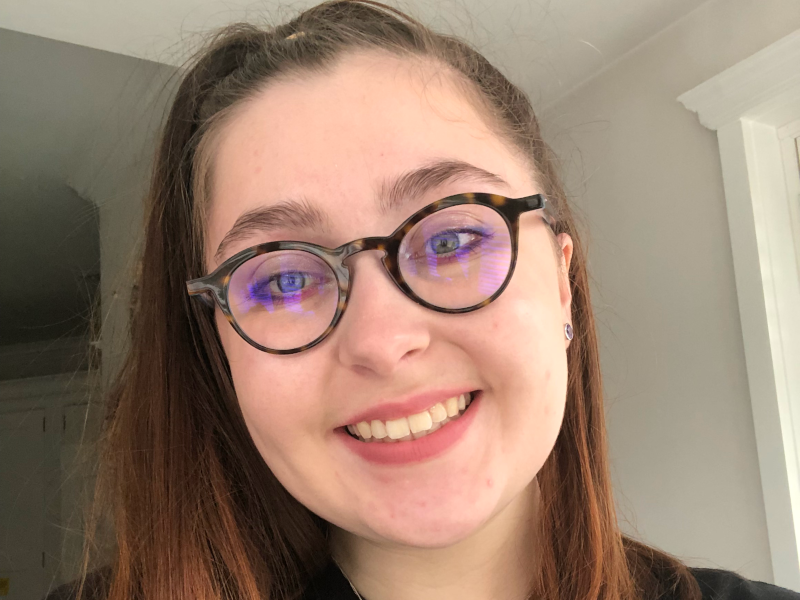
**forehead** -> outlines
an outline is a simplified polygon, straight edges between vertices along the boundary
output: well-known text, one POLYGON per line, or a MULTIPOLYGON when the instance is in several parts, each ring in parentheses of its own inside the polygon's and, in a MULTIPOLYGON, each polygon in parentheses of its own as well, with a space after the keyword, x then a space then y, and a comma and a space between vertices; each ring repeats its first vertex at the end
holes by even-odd
POLYGON ((303 73, 274 81, 238 108, 219 133, 212 156, 213 174, 207 225, 208 248, 214 248, 242 213, 289 198, 302 200, 325 212, 333 228, 353 238, 384 233, 375 231, 381 185, 388 179, 436 160, 449 159, 467 162, 500 176, 521 194, 531 192, 529 173, 506 144, 488 126, 449 72, 434 64, 374 52, 348 55, 325 73, 303 73))

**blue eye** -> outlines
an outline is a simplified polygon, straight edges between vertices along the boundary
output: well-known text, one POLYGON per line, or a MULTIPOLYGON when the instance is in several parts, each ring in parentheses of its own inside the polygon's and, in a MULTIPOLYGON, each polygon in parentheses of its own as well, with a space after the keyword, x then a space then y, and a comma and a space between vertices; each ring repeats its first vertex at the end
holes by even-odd
POLYGON ((438 232, 430 236, 424 243, 425 250, 415 256, 409 253, 406 258, 422 258, 427 255, 435 257, 439 259, 456 258, 476 252, 492 238, 492 233, 471 229, 451 229, 438 232))
POLYGON ((306 273, 298 271, 286 271, 258 279, 248 283, 248 292, 247 297, 260 302, 272 302, 283 296, 290 296, 294 294, 298 294, 307 290, 313 281, 313 277, 306 273))
POLYGON ((274 280, 280 292, 285 294, 290 293, 295 293, 303 289, 306 278, 303 273, 295 271, 282 273, 274 280))
POLYGON ((447 254, 455 251, 461 246, 460 241, 457 233, 453 232, 442 232, 431 237, 428 241, 428 245, 432 252, 436 254, 447 254))

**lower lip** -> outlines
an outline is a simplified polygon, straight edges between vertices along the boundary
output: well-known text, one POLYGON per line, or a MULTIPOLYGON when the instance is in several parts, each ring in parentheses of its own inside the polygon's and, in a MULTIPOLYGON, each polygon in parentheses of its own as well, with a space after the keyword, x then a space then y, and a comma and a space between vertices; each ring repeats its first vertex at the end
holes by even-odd
POLYGON ((336 434, 340 436, 345 446, 362 458, 370 462, 383 465, 394 465, 420 462, 430 459, 443 453, 457 443, 463 436, 475 418, 481 407, 482 393, 478 392, 473 398, 467 410, 458 418, 448 423, 433 433, 412 441, 389 443, 377 443, 363 442, 354 438, 343 429, 336 430, 336 434))

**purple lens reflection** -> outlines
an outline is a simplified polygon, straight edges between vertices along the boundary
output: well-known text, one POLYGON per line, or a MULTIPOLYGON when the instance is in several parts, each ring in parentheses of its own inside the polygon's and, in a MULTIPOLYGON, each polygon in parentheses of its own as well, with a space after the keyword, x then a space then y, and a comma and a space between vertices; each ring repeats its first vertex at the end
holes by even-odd
POLYGON ((508 226, 502 216, 489 207, 471 204, 463 204, 438 211, 419 222, 404 238, 399 253, 399 267, 409 287, 422 299, 438 307, 454 309, 471 307, 489 298, 502 286, 509 272, 512 256, 511 238, 508 226))
POLYGON ((228 303, 235 320, 244 333, 258 344, 276 350, 293 349, 312 342, 324 332, 334 317, 338 303, 338 285, 333 271, 324 261, 310 252, 290 250, 282 250, 259 255, 245 262, 232 274, 228 290, 228 303))

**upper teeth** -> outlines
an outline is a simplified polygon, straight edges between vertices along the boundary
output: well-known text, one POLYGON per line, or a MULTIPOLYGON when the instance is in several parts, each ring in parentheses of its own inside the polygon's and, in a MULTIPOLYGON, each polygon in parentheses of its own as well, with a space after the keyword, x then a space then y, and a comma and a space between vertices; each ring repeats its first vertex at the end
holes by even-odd
POLYGON ((435 431, 448 422, 459 416, 471 402, 471 392, 449 398, 442 403, 437 403, 426 411, 397 419, 385 421, 378 420, 364 421, 347 426, 349 432, 363 440, 380 441, 392 441, 399 440, 404 441, 418 438, 435 431))

